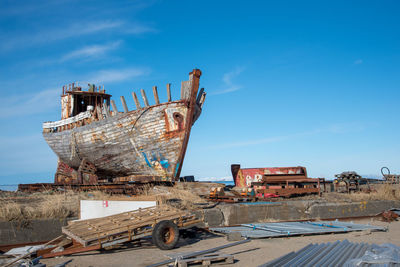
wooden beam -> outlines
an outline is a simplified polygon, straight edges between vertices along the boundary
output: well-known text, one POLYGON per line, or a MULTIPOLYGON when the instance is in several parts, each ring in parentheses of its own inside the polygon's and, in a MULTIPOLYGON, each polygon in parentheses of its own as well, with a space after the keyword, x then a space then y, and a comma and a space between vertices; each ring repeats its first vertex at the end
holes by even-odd
POLYGON ((155 100, 155 102, 157 105, 160 104, 160 103, 157 90, 157 86, 153 86, 153 92, 155 100))
POLYGON ((206 96, 206 92, 203 92, 200 99, 199 104, 202 109, 206 96))
POLYGON ((43 255, 42 257, 45 258, 49 258, 67 255, 71 255, 72 254, 86 252, 90 251, 97 250, 101 249, 101 244, 96 244, 98 245, 94 245, 85 247, 82 246, 78 247, 68 248, 64 250, 59 252, 55 252, 43 255))
POLYGON ((142 88, 141 90, 141 94, 145 105, 147 108, 149 105, 147 97, 145 92, 142 88))
POLYGON ((102 120, 103 118, 103 117, 100 106, 96 106, 96 111, 98 120, 102 120))
POLYGON ((135 92, 132 92, 132 96, 133 98, 137 109, 140 109, 141 107, 140 103, 137 96, 135 92))
POLYGON ((201 100, 204 90, 204 88, 201 88, 199 93, 198 94, 196 101, 199 105, 200 102, 200 98, 201 100))
POLYGON ((113 109, 114 114, 118 114, 118 110, 114 100, 111 100, 111 104, 113 109))
POLYGON ((120 97, 123 107, 125 113, 129 112, 126 102, 124 96, 120 96, 120 97))
POLYGON ((104 103, 103 107, 104 107, 106 115, 107 118, 111 116, 110 113, 109 107, 108 107, 107 103, 104 103))
POLYGON ((170 88, 171 84, 169 82, 167 85, 167 94, 168 100, 166 101, 171 102, 172 101, 171 94, 171 89, 170 88))

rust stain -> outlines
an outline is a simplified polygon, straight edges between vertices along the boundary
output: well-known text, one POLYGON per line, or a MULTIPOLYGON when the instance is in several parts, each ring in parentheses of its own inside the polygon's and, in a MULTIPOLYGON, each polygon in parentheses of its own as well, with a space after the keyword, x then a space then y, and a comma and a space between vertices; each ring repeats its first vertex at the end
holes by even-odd
POLYGON ((104 141, 104 136, 102 135, 97 135, 96 133, 92 133, 92 136, 91 141, 95 143, 95 142, 104 141))

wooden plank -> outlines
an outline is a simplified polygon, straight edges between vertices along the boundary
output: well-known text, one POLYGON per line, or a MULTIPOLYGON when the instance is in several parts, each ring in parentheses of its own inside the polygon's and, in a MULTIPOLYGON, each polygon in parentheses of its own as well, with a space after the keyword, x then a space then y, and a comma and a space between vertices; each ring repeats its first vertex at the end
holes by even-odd
POLYGON ((205 101, 206 95, 206 94, 207 93, 203 92, 199 102, 200 108, 202 108, 205 101))
MULTIPOLYGON (((158 216, 154 216, 150 218, 140 222, 136 222, 136 220, 128 220, 122 221, 119 225, 113 224, 103 225, 99 225, 96 227, 93 225, 91 225, 85 229, 80 229, 84 231, 76 232, 76 229, 70 228, 69 229, 72 233, 79 234, 79 238, 83 239, 87 241, 92 237, 96 238, 106 236, 106 235, 117 234, 126 231, 129 225, 130 229, 148 226, 153 224, 157 221, 164 220, 177 219, 175 218, 181 217, 179 215, 169 214, 168 215, 158 216)), ((63 233, 68 234, 65 232, 63 228, 63 233)))
POLYGON ((96 244, 98 245, 95 245, 87 247, 77 247, 65 249, 64 251, 51 253, 43 255, 42 257, 44 258, 48 258, 60 256, 73 254, 75 253, 79 253, 96 250, 102 249, 100 244, 96 244))
POLYGON ((89 222, 86 224, 77 225, 73 225, 65 227, 65 228, 70 229, 74 229, 74 231, 79 231, 80 229, 106 227, 111 226, 113 226, 117 224, 122 225, 133 222, 140 225, 141 224, 145 225, 149 222, 153 222, 155 218, 160 217, 170 216, 181 217, 189 217, 193 215, 188 215, 188 213, 180 212, 182 213, 180 213, 172 211, 170 212, 163 212, 149 216, 143 217, 142 218, 134 216, 120 219, 121 220, 108 220, 106 219, 102 222, 89 222))
POLYGON ((111 104, 113 109, 114 114, 118 114, 118 110, 114 100, 111 100, 111 104))
POLYGON ((199 93, 198 94, 196 101, 196 103, 198 103, 199 105, 200 101, 200 100, 204 92, 204 88, 201 88, 199 93))
MULTIPOLYGON (((107 232, 103 234, 99 234, 97 233, 87 237, 83 237, 85 238, 85 245, 89 245, 93 243, 100 241, 98 240, 105 241, 112 239, 116 239, 116 237, 124 237, 129 236, 129 234, 127 230, 127 227, 123 227, 122 229, 117 229, 107 232)), ((134 240, 138 234, 147 233, 151 233, 152 231, 152 227, 157 223, 163 220, 173 219, 171 218, 173 217, 166 217, 164 218, 155 220, 153 223, 146 225, 138 227, 135 227, 135 225, 129 226, 129 229, 133 229, 134 230, 136 234, 132 237, 130 237, 134 240)), ((191 222, 190 223, 186 223, 183 225, 190 225, 193 223, 191 222)))
POLYGON ((145 105, 147 108, 149 105, 149 103, 145 92, 142 88, 141 90, 141 94, 145 105))
MULTIPOLYGON (((181 84, 181 100, 187 100, 189 101, 191 97, 192 92, 191 91, 192 85, 192 81, 190 80, 188 81, 182 81, 181 84)), ((195 97, 197 97, 196 95, 195 97)))
POLYGON ((195 221, 195 216, 185 211, 180 211, 170 207, 154 208, 155 207, 143 209, 146 211, 134 211, 100 218, 82 221, 78 221, 68 226, 62 228, 62 232, 84 245, 89 245, 90 241, 104 240, 108 237, 113 236, 128 235, 129 231, 135 231, 135 234, 139 234, 143 231, 148 231, 148 227, 152 227, 157 222, 168 219, 175 220, 182 218, 181 223, 184 224, 189 222, 190 220, 195 221))
POLYGON ((124 96, 120 96, 120 97, 124 111, 125 113, 129 112, 126 102, 124 96))
POLYGON ((66 230, 63 226, 62 231, 62 233, 70 237, 71 238, 72 238, 79 242, 80 244, 85 245, 86 243, 86 241, 82 239, 77 235, 67 229, 66 230))
POLYGON ((167 102, 171 102, 172 101, 171 94, 171 89, 170 88, 171 84, 169 82, 167 85, 167 102))
POLYGON ((103 115, 101 111, 101 108, 98 106, 96 106, 96 111, 98 120, 102 120, 103 119, 103 115))
POLYGON ((155 100, 155 102, 157 105, 160 104, 158 93, 157 88, 157 86, 153 86, 153 93, 155 100))
POLYGON ((233 255, 228 254, 224 254, 216 253, 214 254, 209 254, 192 258, 183 259, 179 259, 178 262, 178 266, 187 266, 187 264, 191 264, 202 263, 202 265, 210 266, 212 262, 219 262, 223 261, 223 263, 230 264, 234 263, 234 259, 233 255))
POLYGON ((134 100, 136 107, 136 109, 140 109, 141 107, 140 103, 137 96, 135 92, 132 92, 132 96, 134 100))
POLYGON ((144 227, 151 226, 157 222, 164 220, 172 220, 177 219, 177 215, 167 215, 165 216, 161 216, 155 219, 148 220, 146 223, 137 223, 132 224, 132 222, 126 222, 118 226, 101 227, 99 230, 91 231, 87 231, 82 234, 81 238, 85 240, 86 241, 91 241, 96 240, 100 237, 104 237, 112 235, 120 234, 124 232, 127 232, 128 225, 130 229, 132 229, 144 227))
POLYGON ((115 215, 108 216, 100 218, 96 218, 87 220, 73 222, 71 225, 64 227, 67 228, 75 228, 73 229, 85 228, 88 226, 94 227, 92 226, 97 225, 105 225, 109 223, 109 221, 118 218, 119 221, 127 220, 128 219, 129 220, 133 218, 141 218, 143 221, 143 218, 148 218, 149 216, 156 215, 162 213, 166 214, 165 213, 172 210, 172 212, 176 212, 176 210, 166 208, 162 208, 150 207, 151 208, 140 209, 115 215))
POLYGON ((111 117, 109 108, 107 104, 105 102, 103 106, 104 107, 107 119, 109 117, 111 117))

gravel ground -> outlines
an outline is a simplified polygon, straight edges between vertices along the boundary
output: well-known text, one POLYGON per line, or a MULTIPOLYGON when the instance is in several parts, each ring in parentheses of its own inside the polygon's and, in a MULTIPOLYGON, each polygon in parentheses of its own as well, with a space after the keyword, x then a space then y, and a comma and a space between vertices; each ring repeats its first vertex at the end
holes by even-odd
MULTIPOLYGON (((356 223, 370 223, 374 225, 389 227, 387 232, 356 232, 340 234, 334 234, 280 238, 252 240, 251 242, 222 250, 221 252, 233 254, 235 259, 235 263, 228 266, 257 266, 288 253, 292 251, 296 251, 311 243, 321 243, 347 239, 352 242, 363 242, 379 244, 390 243, 400 246, 400 221, 389 223, 384 222, 374 219, 359 219, 353 221, 356 223)), ((163 251, 154 246, 147 240, 143 241, 141 245, 135 244, 129 244, 125 246, 102 252, 95 251, 77 255, 40 260, 48 266, 52 266, 72 259, 72 262, 66 265, 70 267, 75 266, 144 266, 162 261, 168 259, 165 255, 181 252, 189 252, 207 249, 229 243, 225 237, 214 235, 207 233, 201 233, 192 238, 181 238, 178 248, 168 251, 163 251)))

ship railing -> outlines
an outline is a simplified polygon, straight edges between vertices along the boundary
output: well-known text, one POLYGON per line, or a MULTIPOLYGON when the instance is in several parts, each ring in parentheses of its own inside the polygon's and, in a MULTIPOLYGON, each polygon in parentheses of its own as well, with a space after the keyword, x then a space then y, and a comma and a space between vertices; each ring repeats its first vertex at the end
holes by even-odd
POLYGON ((76 116, 61 120, 53 122, 44 122, 43 125, 43 129, 50 129, 64 126, 70 124, 75 123, 82 120, 92 117, 92 115, 91 111, 84 111, 86 112, 82 112, 77 115, 76 116))
POLYGON ((105 93, 104 85, 100 85, 96 86, 95 84, 89 82, 79 81, 80 82, 76 82, 65 85, 62 88, 62 95, 65 95, 67 91, 81 91, 94 92, 105 93))

